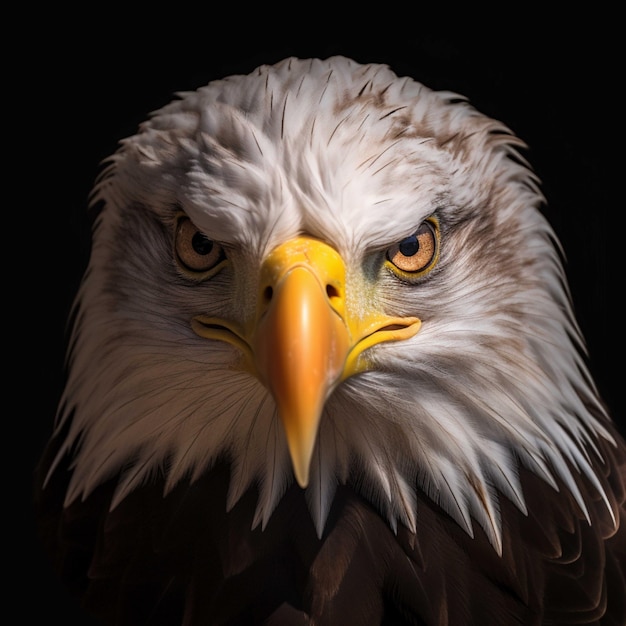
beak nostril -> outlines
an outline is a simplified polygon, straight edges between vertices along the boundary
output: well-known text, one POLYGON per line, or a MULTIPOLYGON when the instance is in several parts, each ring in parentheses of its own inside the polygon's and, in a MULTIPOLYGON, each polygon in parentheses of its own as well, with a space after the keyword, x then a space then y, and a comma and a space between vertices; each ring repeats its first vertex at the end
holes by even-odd
POLYGON ((329 283, 326 287, 326 293, 328 298, 331 299, 339 297, 339 292, 336 287, 330 284, 329 283))
POLYGON ((271 300, 273 296, 273 288, 270 286, 268 286, 264 289, 263 294, 263 299, 265 303, 269 303, 271 300))

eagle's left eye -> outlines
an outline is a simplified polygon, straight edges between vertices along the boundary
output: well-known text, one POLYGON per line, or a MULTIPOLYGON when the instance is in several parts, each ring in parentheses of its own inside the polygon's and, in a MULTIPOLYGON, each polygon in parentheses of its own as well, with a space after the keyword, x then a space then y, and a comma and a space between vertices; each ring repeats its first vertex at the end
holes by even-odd
POLYGON ((386 255, 387 261, 393 271, 401 275, 415 278, 422 275, 433 267, 437 261, 439 249, 439 234, 437 223, 433 220, 426 220, 420 226, 416 232, 388 249, 386 255))
POLYGON ((212 274, 217 271, 226 257, 222 246, 209 238, 196 227, 187 216, 182 216, 178 221, 175 238, 175 251, 178 262, 184 269, 196 273, 201 273, 203 278, 208 271, 212 274))

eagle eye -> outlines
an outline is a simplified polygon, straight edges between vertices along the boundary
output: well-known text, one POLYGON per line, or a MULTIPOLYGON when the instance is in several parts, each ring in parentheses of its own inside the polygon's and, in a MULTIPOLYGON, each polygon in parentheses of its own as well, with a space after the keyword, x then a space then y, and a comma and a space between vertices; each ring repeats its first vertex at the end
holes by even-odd
POLYGON ((186 270, 195 274, 201 274, 201 278, 205 278, 208 271, 211 275, 217 272, 221 267, 226 258, 223 248, 220 244, 212 240, 196 227, 187 216, 183 215, 178 220, 175 236, 175 252, 177 261, 186 270))
POLYGON ((421 224, 415 233, 390 247, 386 252, 387 265, 399 276, 411 279, 421 277, 434 266, 438 258, 439 248, 439 231, 437 221, 433 219, 428 219, 421 224))

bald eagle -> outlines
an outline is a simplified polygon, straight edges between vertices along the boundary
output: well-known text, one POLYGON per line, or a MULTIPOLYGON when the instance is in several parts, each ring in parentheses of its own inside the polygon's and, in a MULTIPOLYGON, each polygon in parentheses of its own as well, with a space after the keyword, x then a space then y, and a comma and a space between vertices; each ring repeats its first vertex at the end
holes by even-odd
POLYGON ((573 313, 558 240, 540 210, 545 204, 540 182, 524 157, 526 144, 500 122, 483 115, 458 94, 433 90, 380 64, 362 64, 338 55, 324 60, 290 58, 183 93, 155 113, 105 161, 90 198, 95 217, 90 261, 75 302, 65 385, 52 435, 37 469, 36 502, 42 538, 59 573, 89 611, 116 625, 296 624, 523 625, 626 624, 626 445, 598 394, 586 363, 585 345, 573 313))

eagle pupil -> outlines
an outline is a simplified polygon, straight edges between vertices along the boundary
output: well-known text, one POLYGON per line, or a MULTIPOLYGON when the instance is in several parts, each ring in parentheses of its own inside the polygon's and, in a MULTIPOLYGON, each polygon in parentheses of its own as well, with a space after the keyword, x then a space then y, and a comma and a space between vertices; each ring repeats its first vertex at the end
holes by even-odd
POLYGON ((192 245, 193 249, 197 254, 202 255, 206 255, 210 253, 213 247, 213 242, 209 239, 202 233, 198 231, 193 235, 192 240, 192 245))
POLYGON ((419 248, 419 242, 416 236, 414 235, 403 240, 399 245, 399 250, 401 254, 408 257, 414 255, 418 252, 419 248))

